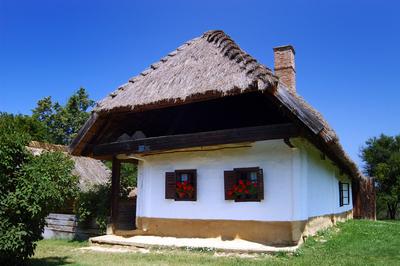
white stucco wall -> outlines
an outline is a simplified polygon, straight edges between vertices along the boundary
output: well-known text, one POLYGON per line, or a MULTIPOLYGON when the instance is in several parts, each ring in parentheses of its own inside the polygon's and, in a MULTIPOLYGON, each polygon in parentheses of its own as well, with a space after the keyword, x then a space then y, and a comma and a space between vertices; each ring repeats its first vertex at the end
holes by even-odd
POLYGON ((339 200, 338 181, 335 175, 335 167, 327 160, 321 160, 318 151, 299 141, 298 148, 291 149, 281 140, 271 140, 252 143, 250 147, 209 151, 184 152, 153 155, 144 157, 144 160, 139 162, 138 171, 138 193, 137 216, 144 217, 164 218, 205 219, 251 220, 264 221, 288 221, 305 220, 311 217, 327 214, 343 212, 352 208, 350 197, 350 205, 339 207, 339 200), (263 169, 264 175, 264 199, 260 202, 243 202, 225 201, 224 196, 224 171, 241 167, 259 167, 263 169), (197 169, 197 202, 177 201, 165 199, 165 172, 170 172, 179 169, 197 169))
POLYGON ((307 212, 309 217, 313 217, 318 216, 335 213, 341 213, 352 209, 351 181, 345 176, 340 174, 339 169, 335 166, 327 159, 321 159, 321 153, 314 148, 309 147, 304 149, 307 156, 307 174, 305 177, 307 180, 307 212), (339 187, 338 183, 340 179, 343 182, 349 183, 349 205, 339 206, 339 187))
POLYGON ((147 217, 168 218, 249 220, 270 221, 286 221, 292 219, 292 150, 281 140, 254 142, 251 147, 213 151, 189 152, 149 156, 139 163, 138 194, 138 203, 137 216, 147 217), (264 176, 264 189, 265 199, 260 202, 243 202, 225 201, 224 196, 224 171, 242 167, 258 167, 263 168, 264 176), (165 199, 165 172, 173 171, 177 169, 197 169, 197 202, 176 201, 165 199))

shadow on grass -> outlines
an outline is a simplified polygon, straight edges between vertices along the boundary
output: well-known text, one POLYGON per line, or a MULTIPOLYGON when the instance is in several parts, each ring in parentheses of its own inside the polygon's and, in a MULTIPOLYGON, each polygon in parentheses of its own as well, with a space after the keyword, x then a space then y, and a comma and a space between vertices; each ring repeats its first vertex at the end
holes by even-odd
POLYGON ((88 239, 73 238, 73 239, 67 241, 70 243, 80 243, 78 244, 84 243, 88 243, 88 239))
POLYGON ((68 261, 69 257, 65 256, 64 257, 60 257, 52 256, 54 257, 36 258, 32 258, 28 260, 27 265, 35 265, 33 266, 40 265, 47 265, 45 266, 51 265, 49 266, 56 265, 64 265, 73 264, 72 262, 68 261))

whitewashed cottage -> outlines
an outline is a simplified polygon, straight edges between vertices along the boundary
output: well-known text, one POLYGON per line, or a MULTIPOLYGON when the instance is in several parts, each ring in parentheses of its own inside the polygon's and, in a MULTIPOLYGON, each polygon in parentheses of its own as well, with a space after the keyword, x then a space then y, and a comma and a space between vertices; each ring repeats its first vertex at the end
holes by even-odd
POLYGON ((353 202, 358 205, 357 216, 363 216, 363 210, 370 208, 360 201, 362 182, 368 182, 342 148, 336 135, 319 113, 300 97, 296 89, 295 51, 291 45, 274 48, 275 62, 274 71, 261 64, 243 50, 223 31, 209 31, 199 37, 187 42, 120 87, 98 103, 91 116, 69 148, 72 154, 113 161, 113 202, 110 232, 114 234, 147 235, 202 238, 217 237, 224 239, 238 238, 269 245, 297 245, 306 236, 337 221, 353 217, 353 202), (138 163, 138 198, 135 225, 137 230, 125 231, 117 229, 120 163, 125 161, 138 163))

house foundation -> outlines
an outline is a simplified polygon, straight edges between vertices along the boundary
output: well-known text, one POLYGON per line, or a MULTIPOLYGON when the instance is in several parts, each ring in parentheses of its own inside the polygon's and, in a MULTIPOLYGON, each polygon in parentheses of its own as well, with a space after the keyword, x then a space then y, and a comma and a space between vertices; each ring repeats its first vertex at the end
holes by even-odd
POLYGON ((352 210, 343 213, 318 216, 302 221, 257 221, 235 220, 214 220, 192 219, 175 219, 159 218, 137 217, 137 229, 134 234, 159 236, 164 237, 191 238, 215 238, 219 237, 224 240, 229 240, 240 239, 266 245, 283 246, 294 246, 303 242, 303 236, 308 236, 313 235, 318 231, 329 227, 339 221, 343 221, 352 218, 352 210))

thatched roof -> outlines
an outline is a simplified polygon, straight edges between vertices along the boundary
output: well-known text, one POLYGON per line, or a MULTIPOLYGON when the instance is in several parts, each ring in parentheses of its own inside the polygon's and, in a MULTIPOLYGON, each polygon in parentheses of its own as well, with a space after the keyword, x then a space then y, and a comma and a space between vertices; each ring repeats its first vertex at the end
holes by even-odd
POLYGON ((104 99, 98 102, 91 117, 73 142, 70 147, 72 153, 79 154, 85 144, 96 132, 96 121, 101 117, 116 112, 128 111, 133 112, 171 106, 196 101, 207 100, 232 95, 236 95, 251 91, 260 91, 275 101, 277 105, 284 108, 292 118, 299 121, 301 125, 310 130, 312 138, 319 144, 319 148, 324 148, 331 157, 335 157, 337 164, 354 178, 361 178, 362 176, 356 165, 345 152, 339 142, 338 137, 319 112, 312 107, 297 94, 292 92, 274 75, 270 69, 260 63, 244 51, 227 35, 222 31, 208 31, 201 36, 189 41, 157 62, 153 64, 149 68, 130 80, 104 99))
MULTIPOLYGON (((111 172, 108 167, 104 165, 101 161, 87 157, 75 156, 71 156, 71 158, 75 164, 72 174, 79 176, 79 188, 82 190, 86 190, 97 184, 105 184, 110 180, 111 172)), ((45 151, 57 151, 67 153, 68 149, 67 146, 51 144, 42 142, 32 141, 27 148, 35 155, 39 155, 45 151)))
POLYGON ((153 64, 149 68, 130 80, 97 104, 95 112, 106 112, 120 110, 127 110, 131 111, 145 107, 167 105, 174 104, 191 99, 200 99, 214 94, 223 95, 236 94, 255 86, 260 89, 265 89, 277 83, 277 79, 267 67, 263 66, 241 49, 222 31, 210 31, 200 37, 187 42, 157 62, 153 64))

